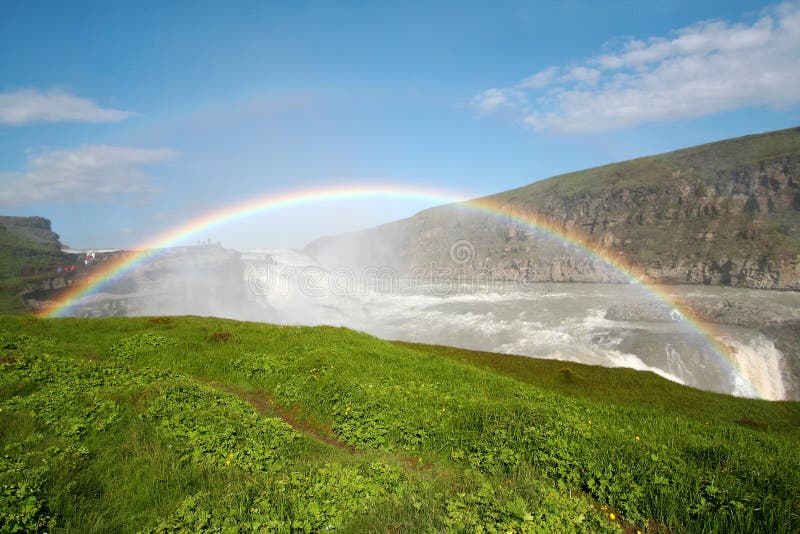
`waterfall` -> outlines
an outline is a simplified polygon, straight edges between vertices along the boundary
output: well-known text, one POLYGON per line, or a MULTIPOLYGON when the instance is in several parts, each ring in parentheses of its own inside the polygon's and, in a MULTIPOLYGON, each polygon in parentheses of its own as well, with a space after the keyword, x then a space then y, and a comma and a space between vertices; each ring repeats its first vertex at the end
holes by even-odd
POLYGON ((723 342, 732 349, 731 354, 739 373, 734 379, 734 394, 738 396, 759 397, 770 400, 781 400, 786 398, 786 389, 783 377, 784 359, 782 353, 775 347, 774 343, 759 333, 758 335, 745 342, 726 337, 722 338, 723 342))

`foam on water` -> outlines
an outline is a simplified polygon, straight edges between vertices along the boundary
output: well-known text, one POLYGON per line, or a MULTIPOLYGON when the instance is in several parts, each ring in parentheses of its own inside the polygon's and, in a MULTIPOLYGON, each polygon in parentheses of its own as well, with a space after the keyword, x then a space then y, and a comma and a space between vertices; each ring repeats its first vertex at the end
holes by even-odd
MULTIPOLYGON (((260 263, 273 265, 286 291, 277 291, 262 297, 277 312, 278 322, 293 324, 326 324, 349 327, 386 338, 456 346, 464 348, 648 371, 682 384, 744 396, 755 396, 751 383, 768 399, 783 399, 786 394, 783 357, 771 342, 761 334, 743 329, 727 329, 730 335, 722 340, 731 347, 741 375, 736 375, 721 367, 696 333, 687 330, 680 317, 673 315, 670 321, 615 321, 606 319, 606 312, 611 304, 648 302, 640 287, 597 284, 539 284, 528 286, 494 286, 472 287, 456 284, 444 291, 439 287, 421 287, 411 294, 400 286, 397 291, 381 291, 356 285, 350 293, 337 295, 328 290, 317 296, 302 292, 296 268, 318 265, 313 259, 298 251, 249 251, 245 258, 257 267, 260 263)), ((714 288, 690 288, 691 293, 713 299, 714 288)), ((320 271, 319 286, 330 287, 331 274, 320 271)), ((730 295, 734 290, 723 289, 721 294, 730 295)))

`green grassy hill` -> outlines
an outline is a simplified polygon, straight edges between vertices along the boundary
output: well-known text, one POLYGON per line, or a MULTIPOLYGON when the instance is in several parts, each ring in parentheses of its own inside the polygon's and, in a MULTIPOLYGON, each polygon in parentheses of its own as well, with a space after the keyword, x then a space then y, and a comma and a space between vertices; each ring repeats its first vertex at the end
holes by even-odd
POLYGON ((384 341, 345 329, 276 326, 200 318, 41 319, 9 316, 0 319, 0 531, 135 532, 219 531, 312 532, 710 532, 795 532, 800 520, 800 404, 739 399, 684 388, 651 374, 384 341))

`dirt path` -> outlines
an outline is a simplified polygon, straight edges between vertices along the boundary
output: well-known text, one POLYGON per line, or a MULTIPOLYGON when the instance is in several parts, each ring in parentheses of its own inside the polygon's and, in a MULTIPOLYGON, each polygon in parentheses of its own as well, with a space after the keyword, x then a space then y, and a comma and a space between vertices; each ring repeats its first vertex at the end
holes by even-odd
POLYGON ((264 416, 279 418, 301 433, 327 444, 354 454, 358 452, 355 447, 339 440, 334 436, 331 428, 314 422, 303 416, 300 407, 289 407, 277 403, 271 395, 263 390, 245 390, 230 386, 224 386, 217 384, 209 384, 214 387, 236 395, 252 405, 264 416))

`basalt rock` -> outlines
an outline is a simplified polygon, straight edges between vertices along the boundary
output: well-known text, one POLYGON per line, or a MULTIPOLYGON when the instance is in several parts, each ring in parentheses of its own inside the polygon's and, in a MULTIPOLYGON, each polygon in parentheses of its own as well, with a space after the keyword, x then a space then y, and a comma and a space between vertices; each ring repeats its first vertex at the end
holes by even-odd
POLYGON ((523 215, 524 220, 545 222, 555 232, 546 232, 515 217, 495 216, 457 203, 423 211, 412 217, 354 234, 324 238, 309 244, 306 251, 328 266, 345 265, 362 269, 368 266, 390 266, 406 277, 425 272, 426 276, 484 278, 533 282, 626 282, 630 278, 613 265, 626 265, 626 269, 660 283, 724 285, 739 287, 800 290, 800 128, 707 144, 671 153, 628 161, 555 177, 482 199, 496 211, 523 215), (576 240, 588 246, 590 253, 573 244, 576 240), (456 256, 459 245, 467 249, 466 255, 456 256))

